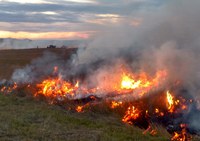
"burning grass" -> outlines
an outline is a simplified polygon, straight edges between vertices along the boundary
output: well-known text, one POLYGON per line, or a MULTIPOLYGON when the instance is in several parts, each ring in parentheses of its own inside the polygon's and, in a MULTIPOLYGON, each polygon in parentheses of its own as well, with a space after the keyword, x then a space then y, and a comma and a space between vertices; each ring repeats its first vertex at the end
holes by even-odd
POLYGON ((126 75, 122 73, 124 75, 116 75, 120 78, 115 78, 118 80, 112 88, 112 96, 107 86, 106 87, 88 88, 85 84, 83 85, 77 79, 76 83, 69 82, 56 75, 51 78, 44 79, 41 82, 34 85, 27 84, 21 86, 15 83, 11 83, 7 82, 8 86, 1 85, 1 92, 6 95, 12 93, 20 95, 23 90, 26 96, 29 94, 30 97, 40 100, 42 98, 48 101, 49 104, 53 104, 58 105, 67 111, 71 111, 81 113, 91 111, 96 112, 98 108, 103 111, 101 115, 105 115, 106 111, 110 111, 107 113, 113 113, 117 114, 122 117, 122 122, 139 127, 145 130, 143 133, 145 134, 149 134, 153 136, 157 135, 158 131, 152 128, 152 124, 158 123, 167 128, 168 132, 172 134, 171 141, 182 141, 191 140, 192 136, 190 134, 192 133, 190 128, 187 124, 187 120, 181 118, 188 112, 189 107, 193 106, 193 99, 187 99, 181 95, 179 95, 180 91, 176 94, 176 91, 170 90, 164 90, 154 91, 149 94, 146 93, 152 88, 157 86, 157 74, 151 81, 146 79, 146 77, 136 77, 140 80, 134 80, 133 77, 126 75), (139 92, 138 91, 142 92, 137 95, 137 99, 123 100, 127 97, 132 97, 137 94, 133 91, 139 92), (172 122, 178 120, 180 121, 175 124, 172 122), (101 96, 102 92, 108 95, 101 96), (153 93, 154 98, 152 100, 152 93, 153 93), (164 101, 161 104, 160 101, 164 101), (168 128, 171 126, 173 128, 168 128), (124 87, 126 83, 126 87, 124 87), (120 99, 121 101, 117 101, 120 99))
MULTIPOLYGON (((63 116, 62 121, 63 127, 62 134, 60 129, 58 135, 71 139, 71 135, 76 137, 72 140, 79 140, 85 137, 79 130, 83 132, 90 132, 90 129, 95 130, 95 133, 87 136, 85 140, 91 139, 96 140, 166 140, 170 138, 166 133, 160 137, 160 127, 165 128, 171 135, 171 141, 187 141, 192 139, 192 134, 197 135, 200 131, 190 127, 189 121, 185 117, 190 117, 191 109, 194 111, 199 112, 196 106, 196 102, 182 86, 180 82, 177 81, 166 88, 165 81, 168 76, 167 70, 159 70, 153 75, 143 72, 132 72, 128 67, 123 64, 119 64, 113 67, 111 71, 105 72, 102 74, 90 74, 95 76, 97 80, 99 79, 102 81, 87 80, 77 76, 64 77, 60 72, 58 66, 53 66, 52 73, 51 71, 45 75, 41 75, 41 67, 38 72, 36 67, 32 69, 40 76, 34 81, 27 81, 19 83, 10 81, 1 82, 0 90, 2 94, 6 95, 12 99, 11 94, 16 101, 20 99, 28 99, 29 102, 34 103, 38 103, 47 106, 47 104, 40 102, 46 100, 54 112, 54 108, 59 111, 58 115, 51 115, 56 117, 60 114, 63 116), (71 121, 70 125, 72 129, 77 128, 76 133, 70 133, 66 135, 63 132, 70 130, 71 132, 69 125, 64 125, 69 123, 65 120, 71 121), (132 134, 130 137, 128 132, 126 136, 122 133, 125 129, 132 134), (110 128, 110 123, 117 124, 115 128, 110 128), (141 135, 136 135, 132 132, 133 130, 138 134, 139 129, 141 135), (140 129, 131 126, 136 126, 142 129, 142 132, 140 129), (85 129, 82 130, 82 124, 85 129), (58 106, 62 108, 58 110, 58 106), (75 121, 75 125, 71 125, 75 121), (142 133, 146 135, 142 137, 142 133), (131 125, 126 127, 126 124, 131 125), (15 96, 20 96, 20 98, 15 96), (116 123, 112 121, 113 119, 116 123), (158 124, 159 126, 154 126, 158 124)), ((25 118, 21 121, 18 121, 20 126, 29 128, 25 118)), ((39 127, 48 132, 48 133, 52 133, 51 128, 39 127)), ((58 123, 54 119, 51 124, 58 123)), ((42 122, 48 122, 48 118, 42 122)), ((57 133, 51 134, 57 137, 57 133)), ((61 123, 59 123, 59 128, 61 127, 61 123)), ((27 104, 25 101, 21 103, 27 104)))

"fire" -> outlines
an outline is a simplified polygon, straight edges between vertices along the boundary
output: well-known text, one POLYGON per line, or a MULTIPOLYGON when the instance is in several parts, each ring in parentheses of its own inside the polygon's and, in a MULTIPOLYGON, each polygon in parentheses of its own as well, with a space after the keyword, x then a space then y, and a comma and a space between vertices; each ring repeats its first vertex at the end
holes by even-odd
MULTIPOLYGON (((90 87, 90 84, 84 83, 78 80, 74 80, 78 83, 74 84, 68 81, 63 80, 61 77, 55 77, 44 80, 39 84, 35 86, 39 89, 36 95, 41 94, 47 97, 59 99, 72 98, 79 94, 84 94, 86 95, 98 93, 110 94, 108 93, 125 94, 131 94, 136 93, 135 96, 142 96, 152 88, 157 86, 160 78, 166 75, 162 72, 164 71, 159 71, 155 74, 154 78, 149 77, 146 73, 135 74, 128 72, 128 70, 124 68, 121 70, 116 70, 116 73, 110 74, 112 75, 106 74, 104 74, 103 78, 101 83, 93 86, 94 87, 90 87)), ((58 67, 56 66, 53 71, 53 76, 58 75, 58 67)))
POLYGON ((173 97, 169 91, 168 90, 166 94, 167 94, 168 110, 171 112, 173 112, 173 106, 174 104, 173 97))
POLYGON ((157 130, 153 129, 152 126, 149 126, 143 133, 143 134, 150 133, 150 135, 155 136, 157 134, 157 130))
POLYGON ((111 108, 113 109, 122 105, 124 103, 120 101, 119 102, 115 101, 112 101, 111 104, 111 108))
POLYGON ((140 111, 136 108, 133 106, 129 106, 123 118, 122 119, 123 122, 126 122, 132 124, 128 121, 135 120, 140 117, 140 111))
POLYGON ((42 94, 47 97, 54 98, 58 98, 73 97, 77 88, 78 88, 78 84, 74 85, 73 85, 70 83, 65 81, 61 78, 51 78, 44 80, 41 84, 37 84, 37 88, 39 88, 39 90, 36 95, 38 94, 42 94))
POLYGON ((157 107, 155 110, 155 113, 159 113, 159 109, 157 107))
POLYGON ((180 124, 180 126, 182 129, 180 133, 176 132, 174 132, 174 135, 171 139, 171 141, 191 141, 191 137, 188 133, 187 135, 186 127, 186 124, 180 124))
POLYGON ((0 88, 0 92, 4 93, 5 94, 11 93, 13 91, 17 89, 17 83, 14 82, 13 84, 8 86, 2 86, 4 87, 0 88))
POLYGON ((134 89, 139 87, 141 82, 140 80, 136 81, 132 79, 126 75, 123 75, 121 83, 121 88, 124 89, 134 89))
MULTIPOLYGON (((106 101, 109 105, 109 108, 119 108, 118 112, 122 113, 123 111, 122 121, 126 123, 133 124, 137 126, 141 124, 142 128, 146 129, 144 133, 148 132, 153 135, 157 134, 156 130, 149 126, 151 122, 153 123, 155 119, 160 119, 163 123, 162 119, 172 115, 177 113, 177 115, 183 111, 181 110, 187 110, 187 100, 172 94, 174 94, 171 89, 169 92, 168 88, 162 89, 157 93, 157 89, 160 85, 163 86, 162 84, 167 76, 167 72, 164 70, 158 72, 151 76, 147 73, 143 72, 133 73, 127 69, 117 69, 113 74, 107 73, 103 74, 103 76, 99 76, 98 83, 96 83, 91 80, 92 86, 90 82, 80 79, 71 80, 63 79, 59 73, 57 65, 53 70, 52 77, 43 80, 34 86, 36 86, 36 91, 35 96, 40 95, 44 96, 53 103, 58 103, 61 105, 66 102, 77 102, 72 107, 70 106, 66 108, 75 110, 80 113, 84 112, 86 106, 93 106, 97 103, 102 99, 106 101), (154 87, 157 95, 152 99, 146 99, 149 95, 145 96, 145 94, 154 90, 154 87), (157 103, 157 96, 165 102, 163 104, 157 103), (124 112, 124 107, 128 109, 124 112), (132 99, 130 98, 135 97, 132 99), (125 106, 130 105, 127 107, 125 106)), ((174 132, 174 136, 171 138, 171 141, 185 141, 189 139, 186 130, 186 126, 181 125, 182 132, 174 132)), ((13 86, 7 87, 5 86, 0 88, 0 92, 12 92, 12 90, 17 88, 16 82, 13 86)), ((27 87, 31 89, 32 85, 28 83, 27 87)), ((193 99, 188 102, 192 103, 193 99)))
POLYGON ((84 112, 83 111, 84 106, 77 106, 76 109, 76 111, 80 113, 80 112, 84 112))
POLYGON ((158 71, 156 74, 155 78, 151 79, 153 78, 147 77, 149 76, 145 73, 137 74, 139 75, 127 73, 123 72, 122 78, 121 81, 121 89, 133 89, 131 90, 138 89, 146 89, 150 90, 148 88, 156 87, 159 83, 159 81, 162 77, 166 75, 166 74, 162 72, 164 71, 158 71), (133 79, 133 78, 137 78, 138 79, 133 79))

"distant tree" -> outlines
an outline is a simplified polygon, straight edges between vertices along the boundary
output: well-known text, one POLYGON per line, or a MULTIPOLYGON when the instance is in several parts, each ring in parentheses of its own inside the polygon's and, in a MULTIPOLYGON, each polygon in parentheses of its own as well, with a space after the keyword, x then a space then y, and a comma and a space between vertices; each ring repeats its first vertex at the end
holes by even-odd
POLYGON ((54 45, 51 45, 47 46, 47 48, 56 48, 56 46, 54 45))

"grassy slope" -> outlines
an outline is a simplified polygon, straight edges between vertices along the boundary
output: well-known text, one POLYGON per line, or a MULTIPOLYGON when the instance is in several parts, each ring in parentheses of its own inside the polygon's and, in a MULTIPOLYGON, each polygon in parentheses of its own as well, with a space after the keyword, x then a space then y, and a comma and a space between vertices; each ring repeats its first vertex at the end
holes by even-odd
MULTIPOLYGON (((122 123, 120 117, 111 113, 110 114, 97 111, 93 111, 84 113, 78 113, 64 110, 59 107, 54 105, 50 105, 44 102, 35 100, 26 97, 6 96, 0 94, 0 140, 28 141, 37 140, 45 141, 46 140, 50 141, 52 140, 91 141, 129 141, 164 141, 169 140, 169 136, 164 130, 160 130, 159 134, 153 137, 150 135, 143 135, 142 130, 132 126, 122 123)), ((42 53, 47 49, 32 49, 30 50, 18 50, 0 51, 0 78, 9 78, 12 72, 15 68, 23 66, 30 62, 33 59, 42 55, 42 53)), ((60 54, 64 52, 66 56, 72 52, 61 49, 51 49, 51 51, 55 52, 60 54)))
POLYGON ((50 105, 46 103, 41 101, 37 101, 30 98, 12 96, 8 96, 0 95, 0 140, 11 140, 28 141, 37 140, 46 141, 44 140, 52 141, 56 140, 71 141, 129 141, 166 141, 168 136, 161 136, 161 134, 154 137, 148 135, 143 135, 141 130, 132 126, 126 125, 120 122, 120 118, 114 115, 96 113, 94 112, 78 113, 70 111, 66 111, 55 105, 50 105))

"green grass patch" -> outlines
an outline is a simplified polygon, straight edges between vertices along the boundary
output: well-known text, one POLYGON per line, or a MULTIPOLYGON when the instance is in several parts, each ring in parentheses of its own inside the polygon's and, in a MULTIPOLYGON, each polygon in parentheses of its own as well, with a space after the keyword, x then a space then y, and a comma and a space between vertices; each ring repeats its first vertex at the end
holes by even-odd
POLYGON ((161 135, 161 134, 154 136, 148 135, 150 134, 144 135, 142 134, 143 130, 140 129, 133 126, 127 125, 121 122, 121 119, 117 116, 105 114, 96 113, 93 111, 88 111, 84 113, 77 113, 73 111, 69 111, 65 110, 58 106, 48 104, 42 101, 38 101, 31 98, 24 97, 10 96, 0 95, 0 140, 41 141, 78 141, 123 141, 121 140, 130 141, 165 141, 169 140, 169 136, 165 134, 161 135))

